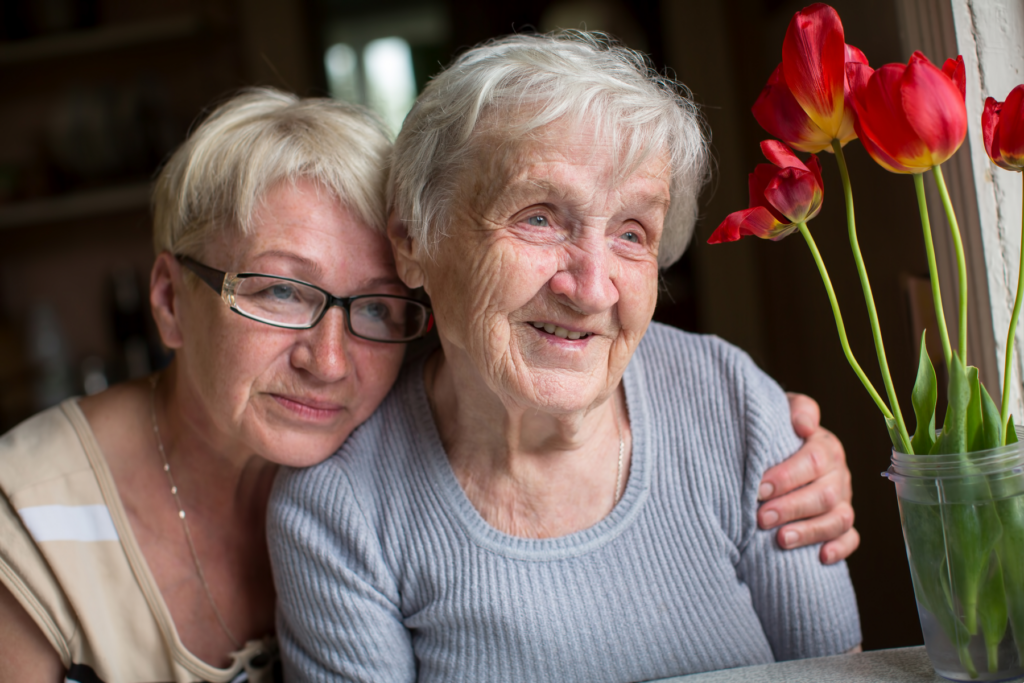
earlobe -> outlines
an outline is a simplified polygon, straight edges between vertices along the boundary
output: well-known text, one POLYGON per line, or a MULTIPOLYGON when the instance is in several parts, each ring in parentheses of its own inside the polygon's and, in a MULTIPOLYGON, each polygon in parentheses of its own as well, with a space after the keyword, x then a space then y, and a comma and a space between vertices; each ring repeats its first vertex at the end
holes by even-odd
POLYGON ((150 301, 152 314, 164 345, 171 349, 177 349, 183 345, 181 328, 178 313, 179 298, 183 284, 181 267, 173 255, 165 251, 158 255, 151 271, 150 290, 150 301))
POLYGON ((391 243, 398 276, 410 290, 426 286, 426 278, 420 262, 421 256, 418 241, 411 236, 404 221, 398 217, 397 212, 391 212, 387 227, 388 237, 391 243))

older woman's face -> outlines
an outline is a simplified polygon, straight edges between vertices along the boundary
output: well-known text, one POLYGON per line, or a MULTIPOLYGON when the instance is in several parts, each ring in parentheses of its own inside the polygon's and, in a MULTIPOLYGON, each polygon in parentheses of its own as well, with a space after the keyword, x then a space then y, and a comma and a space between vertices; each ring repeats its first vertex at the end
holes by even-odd
MULTIPOLYGON (((196 396, 194 420, 207 420, 214 434, 236 440, 267 459, 292 466, 305 466, 324 460, 378 406, 396 379, 405 345, 370 342, 349 335, 340 308, 332 307, 316 328, 299 331, 276 328, 236 315, 206 286, 184 288, 181 314, 183 347, 177 352, 191 390, 196 396)), ((377 293, 407 294, 397 277, 387 241, 351 215, 327 190, 303 180, 275 185, 266 195, 252 235, 244 237, 232 231, 207 246, 200 260, 217 269, 233 272, 255 272, 280 275, 313 283, 338 296, 377 293)))
POLYGON ((444 343, 471 361, 491 389, 504 399, 555 412, 583 410, 604 399, 615 387, 652 317, 657 295, 657 253, 669 200, 669 171, 665 156, 656 155, 625 178, 616 175, 616 152, 591 135, 562 126, 551 126, 538 138, 519 147, 515 153, 499 161, 489 161, 484 143, 477 166, 464 175, 449 237, 442 240, 436 260, 423 259, 422 267, 444 343))

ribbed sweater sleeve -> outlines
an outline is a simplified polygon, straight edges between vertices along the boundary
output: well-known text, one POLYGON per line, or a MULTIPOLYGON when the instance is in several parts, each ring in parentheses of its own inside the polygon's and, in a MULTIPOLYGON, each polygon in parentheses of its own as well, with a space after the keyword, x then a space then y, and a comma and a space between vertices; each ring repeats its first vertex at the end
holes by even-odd
MULTIPOLYGON (((850 649, 850 633, 837 625, 859 623, 855 597, 845 566, 823 567, 819 559, 820 544, 783 552, 777 549, 774 532, 759 531, 749 517, 746 522, 746 537, 741 542, 737 576, 750 587, 752 601, 777 661, 819 656, 850 649), (822 615, 832 615, 835 621, 822 619, 822 615)), ((790 426, 787 402, 781 388, 751 362, 744 362, 745 437, 748 460, 742 493, 746 509, 756 510, 757 491, 763 474, 768 468, 787 457, 797 446, 790 426)))
POLYGON ((278 594, 278 630, 288 681, 420 682, 557 681, 624 683, 787 659, 840 653, 861 642, 856 602, 845 564, 820 565, 817 547, 783 552, 774 543, 774 533, 756 527, 757 487, 764 471, 797 449, 784 392, 740 351, 716 338, 687 334, 653 323, 623 376, 633 443, 630 475, 621 500, 607 517, 590 528, 558 539, 528 539, 509 536, 489 526, 468 501, 449 465, 422 384, 422 362, 408 366, 381 408, 325 463, 303 470, 281 469, 271 497, 268 532, 278 594))
POLYGON ((380 543, 366 519, 348 478, 336 461, 316 469, 316 477, 279 477, 274 487, 275 510, 268 531, 278 595, 278 638, 290 654, 284 665, 286 681, 359 681, 384 683, 414 681, 416 672, 410 633, 403 624, 397 583, 383 558, 380 543))

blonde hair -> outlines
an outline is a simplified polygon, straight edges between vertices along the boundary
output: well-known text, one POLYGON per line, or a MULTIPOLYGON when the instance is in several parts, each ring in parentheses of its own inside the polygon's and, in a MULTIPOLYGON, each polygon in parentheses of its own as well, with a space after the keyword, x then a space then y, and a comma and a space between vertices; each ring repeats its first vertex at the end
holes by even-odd
POLYGON ((388 205, 405 223, 408 231, 430 250, 449 229, 448 219, 461 176, 473 159, 481 139, 523 140, 542 127, 560 120, 596 126, 595 135, 621 150, 619 174, 628 174, 653 157, 667 154, 670 171, 670 200, 658 258, 660 267, 668 267, 683 255, 698 215, 698 197, 709 176, 708 136, 702 119, 685 86, 656 72, 644 55, 620 45, 602 33, 569 31, 542 35, 514 35, 484 43, 466 52, 428 84, 410 112, 396 141, 391 174, 388 185, 388 205))
POLYGON ((387 210, 383 199, 391 144, 386 128, 376 117, 363 108, 327 99, 304 99, 270 88, 248 89, 215 108, 174 153, 158 175, 153 196, 153 238, 156 254, 164 251, 196 257, 213 232, 232 226, 251 235, 254 217, 266 192, 282 180, 310 179, 334 194, 362 222, 384 235, 387 210))

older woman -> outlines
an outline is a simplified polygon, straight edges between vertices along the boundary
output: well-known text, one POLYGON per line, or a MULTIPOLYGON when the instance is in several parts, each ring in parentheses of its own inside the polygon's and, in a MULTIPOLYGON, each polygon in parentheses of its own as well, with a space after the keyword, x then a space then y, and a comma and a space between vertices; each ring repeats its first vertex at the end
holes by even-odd
MULTIPOLYGON (((376 408, 396 378, 406 342, 424 331, 428 314, 398 279, 384 232, 385 167, 390 145, 379 124, 360 110, 323 100, 303 100, 266 90, 246 93, 217 108, 168 162, 157 183, 151 303, 162 338, 176 352, 172 365, 150 381, 128 383, 91 398, 70 401, 30 419, 0 440, 0 681, 221 681, 260 680, 272 671, 274 593, 264 537, 264 512, 277 463, 298 467, 323 461, 376 408)), ((779 494, 807 477, 799 474, 815 452, 830 464, 815 484, 771 503, 782 521, 809 514, 825 514, 794 526, 808 540, 845 531, 833 521, 849 511, 847 476, 836 440, 820 430, 794 460, 770 476, 779 494), (819 505, 805 505, 815 488, 834 494, 819 505)), ((842 556, 857 545, 848 532, 832 543, 842 556)))
POLYGON ((277 648, 273 641, 275 597, 265 539, 265 509, 277 463, 299 467, 322 461, 378 406, 399 372, 404 344, 424 332, 429 315, 397 278, 384 231, 384 187, 390 143, 382 126, 360 109, 325 100, 306 100, 273 91, 255 91, 236 97, 213 112, 162 170, 156 188, 151 304, 162 339, 176 353, 169 367, 151 379, 126 383, 91 398, 68 401, 25 422, 0 441, 0 681, 212 681, 270 680, 277 648))
POLYGON ((706 176, 706 148, 698 115, 675 84, 652 73, 640 56, 588 34, 510 37, 470 50, 433 81, 420 97, 397 140, 390 189, 395 214, 389 226, 400 275, 409 287, 423 286, 431 297, 442 347, 427 359, 407 367, 381 408, 326 462, 309 470, 283 470, 272 493, 268 534, 279 593, 278 629, 288 677, 298 681, 636 681, 783 659, 840 653, 861 642, 856 603, 845 565, 822 566, 814 548, 783 552, 756 522, 761 474, 796 447, 784 395, 743 353, 716 338, 691 335, 651 323, 660 269, 680 258, 694 224, 697 196, 706 176))

